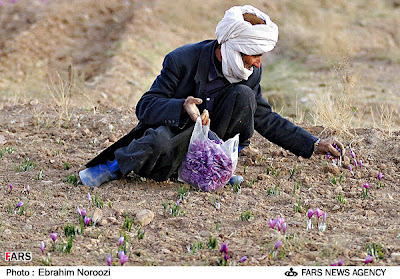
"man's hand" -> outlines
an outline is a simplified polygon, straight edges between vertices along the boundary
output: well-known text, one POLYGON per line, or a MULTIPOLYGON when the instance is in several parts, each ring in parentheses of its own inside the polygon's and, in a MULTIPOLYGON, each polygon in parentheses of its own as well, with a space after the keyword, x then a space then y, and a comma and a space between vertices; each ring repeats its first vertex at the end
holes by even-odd
MULTIPOLYGON (((200 117, 200 112, 197 106, 198 105, 202 104, 202 99, 193 97, 194 96, 190 96, 188 97, 187 97, 183 104, 183 107, 193 121, 196 122, 196 121, 199 115, 200 117)), ((209 124, 209 114, 207 110, 204 110, 202 114, 201 113, 202 124, 205 125, 209 124)))
POLYGON ((344 154, 344 147, 342 143, 338 141, 334 138, 329 138, 325 139, 321 139, 318 145, 318 154, 327 154, 329 151, 333 156, 337 157, 345 155, 344 154), (341 152, 337 150, 334 146, 335 143, 341 151, 341 152))

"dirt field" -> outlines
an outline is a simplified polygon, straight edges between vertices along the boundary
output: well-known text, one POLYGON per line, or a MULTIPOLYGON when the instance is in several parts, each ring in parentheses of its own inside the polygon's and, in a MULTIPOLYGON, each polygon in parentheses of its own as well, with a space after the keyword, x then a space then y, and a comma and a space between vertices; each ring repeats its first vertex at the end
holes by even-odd
MULTIPOLYGON (((227 265, 330 265, 344 259, 344 265, 363 265, 367 254, 372 254, 374 260, 367 265, 400 265, 400 195, 399 191, 400 139, 397 103, 400 97, 398 74, 400 66, 394 59, 354 56, 348 64, 347 74, 336 82, 341 83, 345 79, 351 86, 357 113, 364 113, 349 121, 345 132, 322 124, 317 126, 303 118, 299 125, 321 137, 335 135, 348 147, 352 147, 361 166, 355 166, 348 151, 340 168, 323 156, 314 156, 310 159, 297 157, 256 134, 250 144, 260 152, 254 153, 245 149, 240 155, 236 173, 246 178, 240 190, 229 185, 215 193, 200 192, 174 180, 158 183, 134 175, 105 184, 95 189, 76 184, 75 178, 86 162, 137 125, 134 104, 158 72, 163 56, 172 48, 189 40, 213 35, 204 31, 208 26, 200 26, 196 34, 171 23, 182 19, 182 15, 167 17, 165 1, 146 1, 146 5, 133 1, 88 1, 80 6, 74 1, 50 1, 45 5, 39 1, 27 6, 25 0, 0 7, 0 159, 0 251, 32 251, 33 259, 27 265, 106 265, 107 255, 112 254, 112 265, 120 265, 117 255, 121 248, 118 242, 121 235, 125 235, 125 249, 129 259, 125 265, 223 265, 220 247, 225 242, 229 249, 227 265), (312 217, 314 228, 307 230, 307 210, 318 208, 327 214, 325 231, 319 232, 316 215, 312 217), (97 223, 81 227, 77 207, 85 208, 89 217, 98 218, 97 223), (285 218, 287 229, 285 236, 269 226, 269 219, 285 218), (146 209, 150 211, 148 224, 139 227, 137 214, 146 209), (151 30, 171 20, 164 32, 151 30), (274 246, 278 239, 283 243, 274 257, 274 246), (150 42, 154 53, 151 57, 145 48, 150 42), (368 196, 363 195, 364 183, 369 183, 368 196), (50 233, 59 234, 54 247, 50 233), (43 253, 40 248, 42 240, 46 246, 43 253), (66 236, 72 232, 76 235, 72 239, 66 236), (20 201, 24 203, 23 207, 15 208, 20 201), (244 256, 248 257, 245 262, 238 261, 244 256), (67 70, 72 63, 74 72, 67 70), (128 54, 134 49, 137 55, 128 54), (181 198, 179 208, 175 203, 181 198), (384 175, 378 180, 379 171, 384 175), (353 173, 347 168, 351 164, 353 173)), ((335 71, 309 55, 302 65, 308 69, 307 79, 290 69, 286 85, 293 84, 293 89, 315 92, 335 82, 332 78, 335 71)), ((211 0, 209 5, 218 8, 220 17, 227 6, 211 0)), ((279 61, 283 46, 276 55, 263 62, 279 61)), ((287 87, 283 86, 265 94, 272 97, 287 87)), ((282 8, 272 0, 271 11, 276 12, 282 8)), ((255 6, 267 7, 266 1, 253 1, 255 6)), ((296 122, 300 119, 296 113, 288 113, 296 122)), ((399 33, 393 33, 394 43, 396 47, 399 33)), ((214 15, 203 12, 194 18, 214 15)), ((398 9, 397 1, 386 1, 398 9)), ((215 25, 216 18, 211 17, 210 26, 215 25)), ((2 259, 0 265, 10 265, 2 259)))

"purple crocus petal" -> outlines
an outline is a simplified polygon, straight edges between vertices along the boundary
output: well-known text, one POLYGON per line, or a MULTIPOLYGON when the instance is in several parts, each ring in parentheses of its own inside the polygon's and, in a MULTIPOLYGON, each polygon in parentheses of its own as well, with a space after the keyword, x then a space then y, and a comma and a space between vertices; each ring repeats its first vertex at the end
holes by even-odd
POLYGON ((327 214, 325 211, 322 215, 323 219, 323 223, 324 221, 325 223, 327 214))
POLYGON ((339 259, 338 260, 337 266, 338 265, 339 266, 343 266, 345 262, 345 260, 341 258, 339 259))
POLYGON ((57 233, 54 232, 50 234, 51 239, 55 242, 57 239, 57 233))
POLYGON ((91 203, 91 196, 89 192, 87 196, 89 203, 91 203))
POLYGON ((333 263, 329 266, 337 266, 339 264, 335 263, 333 263))
POLYGON ((317 208, 315 211, 316 214, 318 219, 322 216, 323 213, 321 209, 317 208))
POLYGON ((373 257, 371 255, 367 255, 365 259, 365 264, 367 264, 373 261, 373 257))
POLYGON ((269 219, 269 224, 270 228, 272 228, 273 229, 277 223, 277 220, 275 219, 269 219))
POLYGON ((350 154, 352 158, 355 158, 355 153, 353 149, 351 147, 350 150, 350 154))
POLYGON ((361 166, 362 168, 362 160, 359 160, 359 164, 358 162, 360 168, 361 166))
POLYGON ((228 248, 226 243, 224 242, 221 246, 220 253, 224 253, 227 254, 228 252, 228 248))
POLYGON ((124 242, 125 241, 124 236, 121 236, 119 239, 119 246, 121 246, 124 242))
POLYGON ((79 206, 77 206, 77 211, 80 216, 81 214, 81 208, 80 210, 79 206))
POLYGON ((377 178, 379 179, 377 180, 381 180, 383 175, 381 172, 378 172, 377 178))
POLYGON ((227 254, 225 254, 224 257, 225 261, 226 261, 231 257, 227 254))
POLYGON ((284 233, 285 235, 287 228, 287 224, 285 221, 282 225, 281 231, 283 235, 284 233))
POLYGON ((11 182, 9 185, 10 191, 13 189, 13 184, 11 182))
POLYGON ((242 263, 246 261, 247 260, 247 256, 242 256, 244 257, 240 257, 242 258, 238 261, 242 263))
POLYGON ((358 164, 356 160, 354 158, 353 160, 355 168, 357 168, 358 164))
POLYGON ((27 193, 30 194, 30 189, 31 191, 29 184, 27 187, 27 193))
POLYGON ((90 218, 86 216, 85 216, 84 220, 84 224, 87 225, 92 221, 92 218, 90 218))
POLYGON ((44 252, 44 250, 46 246, 44 242, 42 241, 41 240, 40 248, 42 252, 43 254, 44 252))
POLYGON ((121 258, 121 256, 126 254, 125 253, 122 249, 120 252, 119 250, 118 257, 120 260, 121 258))
POLYGON ((112 261, 112 257, 111 254, 108 254, 107 259, 107 265, 110 266, 111 266, 112 261))
POLYGON ((310 220, 314 214, 314 211, 312 209, 308 209, 307 215, 310 220))
POLYGON ((364 188, 368 189, 370 187, 368 183, 364 183, 363 186, 364 188))
POLYGON ((16 205, 15 209, 23 206, 25 204, 21 201, 16 205))
POLYGON ((85 217, 86 215, 86 210, 83 208, 81 208, 80 211, 82 213, 80 213, 82 217, 85 217))
POLYGON ((121 266, 126 263, 129 258, 127 255, 123 254, 122 256, 121 254, 120 260, 121 266))
POLYGON ((278 240, 275 245, 275 250, 279 249, 282 245, 282 242, 279 240, 278 240))

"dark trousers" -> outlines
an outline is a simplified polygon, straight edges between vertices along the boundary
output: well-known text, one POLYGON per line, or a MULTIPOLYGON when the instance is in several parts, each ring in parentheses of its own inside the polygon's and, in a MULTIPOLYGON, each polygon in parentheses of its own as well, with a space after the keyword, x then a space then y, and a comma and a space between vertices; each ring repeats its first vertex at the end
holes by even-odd
MULTIPOLYGON (((132 171, 140 176, 149 178, 159 181, 164 181, 176 173, 187 152, 194 124, 188 128, 183 130, 175 127, 163 126, 154 129, 149 128, 141 138, 133 140, 128 146, 117 149, 114 153, 121 171, 125 176, 132 171)), ((215 99, 210 114, 210 129, 218 135, 221 139, 226 140, 234 136, 239 133, 239 144, 245 146, 249 145, 249 138, 253 137, 254 129, 254 116, 256 108, 255 96, 253 90, 244 85, 231 85, 221 91, 215 99)))

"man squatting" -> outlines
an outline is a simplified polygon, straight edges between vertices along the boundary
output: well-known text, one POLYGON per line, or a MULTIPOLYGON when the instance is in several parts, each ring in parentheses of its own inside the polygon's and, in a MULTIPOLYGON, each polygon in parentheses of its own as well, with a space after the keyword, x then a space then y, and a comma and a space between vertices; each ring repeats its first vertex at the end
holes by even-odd
POLYGON ((335 143, 343 150, 343 145, 332 138, 320 139, 272 111, 270 104, 263 98, 260 83, 262 75, 261 56, 274 48, 278 39, 278 26, 270 20, 268 15, 249 5, 230 7, 216 27, 216 40, 206 40, 198 43, 184 45, 166 55, 161 72, 156 78, 149 91, 142 96, 136 107, 136 114, 140 122, 135 128, 86 164, 87 168, 79 173, 82 184, 93 187, 128 174, 133 171, 137 175, 159 181, 163 181, 177 176, 177 171, 187 152, 194 124, 200 115, 204 126, 210 122, 210 128, 224 141, 239 133, 239 151, 248 146, 255 130, 268 140, 299 156, 310 158, 313 153, 322 154, 330 153, 337 157, 341 155, 331 144, 335 143))

